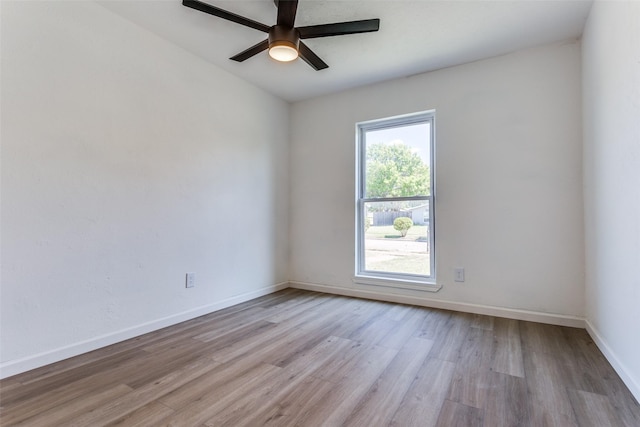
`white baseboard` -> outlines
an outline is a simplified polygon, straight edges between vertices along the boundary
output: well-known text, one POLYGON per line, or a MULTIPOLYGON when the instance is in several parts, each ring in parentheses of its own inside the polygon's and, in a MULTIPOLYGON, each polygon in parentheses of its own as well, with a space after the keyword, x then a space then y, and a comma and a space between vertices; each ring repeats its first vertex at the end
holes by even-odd
POLYGON ((631 375, 625 365, 621 362, 596 328, 587 320, 585 320, 586 330, 602 353, 612 366, 638 402, 640 402, 640 381, 631 375))
POLYGON ((107 346, 151 332, 235 305, 255 298, 285 289, 290 286, 287 281, 239 295, 211 304, 203 306, 118 331, 31 356, 6 362, 0 364, 0 379, 6 378, 24 372, 107 346))
POLYGON ((326 293, 407 304, 479 314, 488 315, 506 318, 544 323, 556 325, 581 328, 585 327, 584 319, 580 317, 523 310, 458 302, 395 294, 382 292, 340 287, 322 284, 299 282, 289 282, 290 287, 294 288, 326 293))

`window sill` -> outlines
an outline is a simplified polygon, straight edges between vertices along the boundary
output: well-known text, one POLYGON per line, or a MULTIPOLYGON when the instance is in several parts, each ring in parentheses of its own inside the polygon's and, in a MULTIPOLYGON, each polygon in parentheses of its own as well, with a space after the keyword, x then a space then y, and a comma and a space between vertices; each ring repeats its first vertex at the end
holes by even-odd
POLYGON ((352 279, 354 283, 368 285, 391 288, 423 291, 428 292, 438 292, 443 286, 435 283, 430 283, 417 281, 397 279, 393 279, 369 276, 356 276, 352 279))

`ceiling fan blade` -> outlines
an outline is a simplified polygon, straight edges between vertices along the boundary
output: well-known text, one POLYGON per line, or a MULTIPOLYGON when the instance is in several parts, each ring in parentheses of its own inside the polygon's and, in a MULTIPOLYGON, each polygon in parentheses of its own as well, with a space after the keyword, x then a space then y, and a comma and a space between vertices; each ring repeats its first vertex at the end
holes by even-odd
POLYGON ((380 19, 370 19, 365 20, 353 21, 329 24, 325 24, 302 27, 297 28, 301 39, 324 37, 371 32, 379 31, 380 19))
POLYGON ((277 25, 280 25, 291 28, 294 27, 294 23, 297 9, 298 0, 276 0, 276 5, 278 9, 277 16, 277 25))
POLYGON ((328 68, 328 65, 313 52, 307 45, 300 41, 299 44, 299 56, 308 64, 317 71, 328 68))
POLYGON ((269 47, 269 43, 267 39, 261 42, 230 58, 230 59, 238 62, 242 62, 259 53, 265 50, 269 47))
POLYGON ((210 5, 197 0, 183 0, 183 5, 187 7, 201 11, 218 17, 227 20, 268 33, 271 27, 261 23, 224 10, 210 5))

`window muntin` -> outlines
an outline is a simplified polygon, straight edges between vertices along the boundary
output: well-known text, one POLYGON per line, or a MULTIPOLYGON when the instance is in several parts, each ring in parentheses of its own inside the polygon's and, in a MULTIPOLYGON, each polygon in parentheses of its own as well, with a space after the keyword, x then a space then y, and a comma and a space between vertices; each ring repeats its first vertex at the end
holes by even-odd
POLYGON ((434 208, 433 199, 434 177, 434 112, 427 112, 357 124, 358 165, 357 204, 357 245, 356 276, 415 282, 433 283, 435 278, 434 247, 434 208), (392 222, 399 217, 411 218, 413 225, 407 230, 395 230, 392 222))

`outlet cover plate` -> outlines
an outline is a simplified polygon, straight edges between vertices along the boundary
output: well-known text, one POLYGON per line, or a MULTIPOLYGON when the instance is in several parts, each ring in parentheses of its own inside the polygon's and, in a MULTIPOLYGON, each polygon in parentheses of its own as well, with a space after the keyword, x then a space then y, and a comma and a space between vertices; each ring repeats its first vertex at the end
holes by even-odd
POLYGON ((195 273, 186 273, 186 278, 185 287, 188 288, 193 288, 195 285, 195 273))

